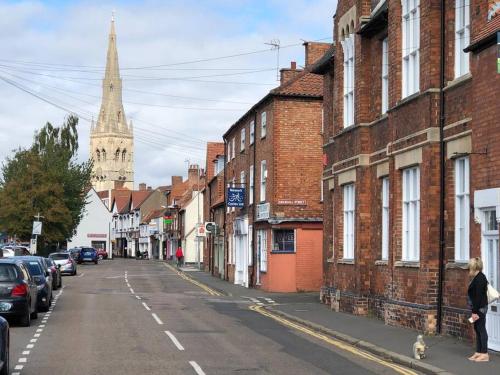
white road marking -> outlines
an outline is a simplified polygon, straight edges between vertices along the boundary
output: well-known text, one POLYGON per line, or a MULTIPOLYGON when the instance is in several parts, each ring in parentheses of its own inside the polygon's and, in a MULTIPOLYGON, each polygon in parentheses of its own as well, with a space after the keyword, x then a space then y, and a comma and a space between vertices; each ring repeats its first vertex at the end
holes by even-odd
POLYGON ((256 304, 261 306, 265 304, 262 302, 257 302, 256 304))
POLYGON ((28 349, 30 349, 34 348, 34 345, 33 344, 29 344, 25 347, 28 349))
POLYGON ((19 375, 22 373, 18 372, 12 372, 11 375, 19 375))
POLYGON ((198 375, 205 375, 204 371, 201 368, 195 361, 189 361, 189 363, 194 369, 198 375))
POLYGON ((248 299, 252 302, 254 303, 258 303, 260 301, 256 298, 244 296, 241 297, 244 298, 248 299))
POLYGON ((269 298, 264 298, 267 302, 271 303, 275 303, 275 301, 273 299, 269 298))
POLYGON ((134 290, 131 288, 130 287, 130 292, 133 294, 135 294, 134 290))
POLYGON ((36 343, 37 341, 37 339, 31 339, 30 342, 32 343, 36 343))
POLYGON ((30 351, 28 350, 24 351, 23 350, 22 355, 29 355, 30 353, 30 351))
POLYGON ((126 286, 130 288, 131 286, 129 283, 125 284, 128 285, 126 286))
POLYGON ((163 323, 158 316, 154 313, 152 313, 153 318, 154 318, 159 325, 163 325, 163 323))
POLYGON ((45 326, 45 324, 42 324, 37 327, 44 328, 45 326))
POLYGON ((36 332, 43 332, 43 329, 39 328, 41 329, 37 329, 36 332))
POLYGON ((149 311, 151 310, 147 304, 143 302, 144 303, 142 303, 146 310, 149 311))
POLYGON ((76 277, 80 278, 83 277, 85 273, 82 273, 78 276, 76 277))
POLYGON ((22 365, 16 365, 14 369, 17 370, 21 370, 25 367, 22 365))
POLYGON ((35 338, 39 338, 40 336, 40 334, 39 333, 35 333, 34 336, 35 338))
POLYGON ((18 362, 21 363, 26 363, 27 362, 27 358, 23 357, 21 358, 19 358, 18 362))
POLYGON ((174 344, 176 346, 178 350, 183 351, 184 349, 184 348, 180 343, 176 337, 169 331, 164 331, 174 344))
POLYGON ((135 297, 139 300, 141 300, 141 297, 137 295, 135 297))

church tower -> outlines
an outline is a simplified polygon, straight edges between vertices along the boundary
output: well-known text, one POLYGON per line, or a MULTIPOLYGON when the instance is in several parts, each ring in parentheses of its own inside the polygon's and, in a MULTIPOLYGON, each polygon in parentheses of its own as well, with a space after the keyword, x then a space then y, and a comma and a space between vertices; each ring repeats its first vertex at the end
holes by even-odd
POLYGON ((102 85, 102 102, 96 124, 92 120, 91 129, 89 154, 94 162, 92 184, 96 191, 100 191, 122 187, 133 189, 134 185, 133 140, 133 133, 132 122, 127 123, 122 101, 122 81, 120 77, 116 41, 114 16, 111 21, 105 74, 102 85))

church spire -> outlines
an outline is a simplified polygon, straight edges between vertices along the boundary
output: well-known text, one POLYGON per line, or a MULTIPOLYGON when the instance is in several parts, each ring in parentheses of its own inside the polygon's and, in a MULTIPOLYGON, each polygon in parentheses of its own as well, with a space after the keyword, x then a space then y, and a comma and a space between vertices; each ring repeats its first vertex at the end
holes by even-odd
POLYGON ((114 13, 113 12, 111 23, 108 44, 105 73, 102 85, 103 94, 101 107, 97 122, 96 131, 110 133, 130 133, 130 129, 128 128, 122 102, 122 82, 119 71, 118 55, 117 51, 114 13))

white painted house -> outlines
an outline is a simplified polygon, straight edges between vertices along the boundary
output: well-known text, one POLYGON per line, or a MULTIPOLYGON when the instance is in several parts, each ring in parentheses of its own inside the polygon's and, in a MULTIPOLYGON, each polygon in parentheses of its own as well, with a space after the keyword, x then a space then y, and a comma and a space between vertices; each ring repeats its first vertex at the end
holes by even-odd
POLYGON ((85 213, 78 227, 74 236, 68 242, 68 248, 79 246, 90 246, 96 248, 104 248, 108 253, 110 258, 112 257, 110 237, 112 214, 97 194, 95 190, 92 187, 87 194, 86 198, 88 203, 85 208, 85 213))
POLYGON ((196 229, 196 225, 198 222, 198 218, 201 223, 203 216, 203 194, 193 191, 190 200, 184 204, 181 212, 183 221, 182 225, 184 229, 184 237, 182 241, 182 247, 184 254, 184 263, 197 263, 198 261, 203 262, 203 240, 200 241, 199 245, 197 244, 196 229))

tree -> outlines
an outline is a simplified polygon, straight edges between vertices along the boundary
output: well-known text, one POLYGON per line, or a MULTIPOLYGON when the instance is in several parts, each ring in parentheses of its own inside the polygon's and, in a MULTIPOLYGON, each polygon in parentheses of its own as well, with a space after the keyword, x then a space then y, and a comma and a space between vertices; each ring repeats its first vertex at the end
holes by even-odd
POLYGON ((11 235, 15 235, 22 240, 28 240, 31 236, 33 216, 39 212, 44 216, 43 241, 50 243, 63 242, 67 239, 72 237, 84 213, 86 203, 85 194, 91 185, 90 182, 92 167, 91 161, 80 163, 76 161, 78 146, 78 134, 77 130, 78 118, 70 115, 61 127, 55 127, 48 123, 39 131, 35 133, 33 145, 27 149, 18 149, 11 158, 7 158, 1 169, 0 186, 0 228, 11 235))

